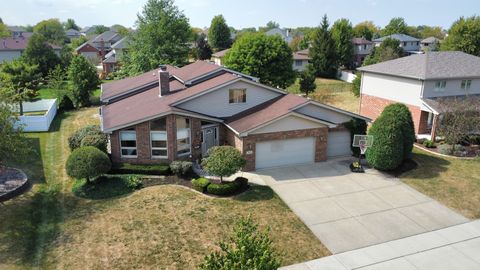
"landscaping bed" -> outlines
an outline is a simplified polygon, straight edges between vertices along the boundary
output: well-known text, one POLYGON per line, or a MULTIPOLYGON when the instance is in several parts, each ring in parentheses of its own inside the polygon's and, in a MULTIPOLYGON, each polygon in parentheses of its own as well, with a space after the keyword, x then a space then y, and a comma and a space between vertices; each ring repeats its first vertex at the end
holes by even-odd
POLYGON ((417 147, 435 153, 433 154, 445 155, 455 157, 459 157, 472 158, 480 156, 480 145, 473 144, 469 145, 456 145, 454 150, 451 145, 447 145, 442 143, 428 143, 431 141, 425 141, 422 143, 416 142, 415 145, 417 147))

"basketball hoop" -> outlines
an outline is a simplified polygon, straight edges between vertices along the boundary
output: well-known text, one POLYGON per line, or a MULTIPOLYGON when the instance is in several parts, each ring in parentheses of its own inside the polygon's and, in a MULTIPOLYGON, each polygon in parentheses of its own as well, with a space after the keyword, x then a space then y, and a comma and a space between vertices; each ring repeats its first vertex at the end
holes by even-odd
POLYGON ((359 147, 360 149, 359 164, 361 161, 362 155, 364 155, 368 148, 372 146, 373 144, 373 136, 371 135, 359 135, 355 134, 354 137, 352 145, 354 147, 359 147))
POLYGON ((367 145, 367 141, 365 140, 361 140, 360 139, 359 144, 360 151, 362 155, 365 154, 366 151, 368 147, 367 145))

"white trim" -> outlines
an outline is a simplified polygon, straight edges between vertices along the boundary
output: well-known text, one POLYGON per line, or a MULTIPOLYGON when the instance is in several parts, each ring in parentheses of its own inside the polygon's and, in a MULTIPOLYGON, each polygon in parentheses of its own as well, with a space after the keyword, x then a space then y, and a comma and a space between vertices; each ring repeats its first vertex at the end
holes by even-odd
POLYGON ((290 110, 294 111, 297 110, 305 106, 310 104, 321 107, 327 109, 343 114, 353 117, 362 119, 368 122, 371 122, 371 119, 354 113, 350 112, 328 105, 316 101, 310 100, 308 100, 308 101, 295 107, 290 110))
POLYGON ((178 151, 178 140, 179 142, 178 133, 178 128, 176 123, 177 119, 177 117, 175 117, 175 126, 176 142, 175 140, 176 150, 175 154, 177 157, 181 157, 185 156, 193 154, 192 153, 192 122, 190 118, 188 117, 182 117, 188 120, 189 128, 188 126, 188 130, 189 138, 188 136, 189 144, 189 152, 179 154, 178 151))
POLYGON ((440 113, 434 109, 425 102, 422 100, 421 99, 422 105, 424 105, 427 109, 431 110, 431 112, 437 115, 441 114, 440 113))
POLYGON ((330 128, 338 127, 336 126, 338 125, 324 121, 314 118, 295 112, 293 112, 293 111, 276 118, 269 121, 251 129, 241 133, 240 136, 243 137, 247 136, 252 132, 266 126, 290 116, 294 116, 298 117, 315 122, 325 125, 330 128))
POLYGON ((138 156, 137 135, 136 137, 137 133, 136 130, 122 130, 124 131, 120 131, 118 137, 119 135, 120 156, 123 158, 137 158, 138 156), (135 133, 135 147, 122 147, 122 133, 135 133), (123 155, 122 150, 125 149, 135 149, 135 150, 137 153, 137 155, 123 155))
POLYGON ((228 124, 224 123, 223 123, 227 128, 234 132, 234 134, 236 134, 238 136, 242 135, 241 134, 230 126, 228 124))
POLYGON ((197 118, 216 122, 221 123, 223 123, 223 120, 216 118, 205 116, 198 114, 182 112, 169 111, 169 112, 162 113, 154 116, 145 118, 135 121, 119 126, 114 127, 109 129, 103 130, 104 133, 110 133, 116 130, 122 129, 123 128, 128 127, 141 123, 157 118, 173 114, 174 115, 178 115, 197 118))
POLYGON ((209 89, 196 94, 180 100, 169 105, 172 106, 176 106, 178 105, 197 98, 204 95, 212 92, 229 85, 240 81, 269 90, 282 94, 286 95, 287 93, 283 90, 271 87, 243 78, 239 78, 235 79, 209 89))
POLYGON ((154 130, 150 130, 150 155, 151 159, 168 159, 168 146, 169 142, 168 137, 168 133, 165 129, 165 131, 154 130), (165 132, 166 136, 166 147, 163 148, 159 147, 153 147, 152 142, 152 133, 159 133, 161 132, 165 132), (154 156, 153 154, 153 150, 166 150, 167 155, 165 156, 154 156))

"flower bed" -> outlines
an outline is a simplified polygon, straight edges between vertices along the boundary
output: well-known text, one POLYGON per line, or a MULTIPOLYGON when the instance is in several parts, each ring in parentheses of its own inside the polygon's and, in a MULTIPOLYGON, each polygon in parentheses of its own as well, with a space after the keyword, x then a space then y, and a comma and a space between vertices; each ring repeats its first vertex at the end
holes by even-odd
POLYGON ((428 147, 424 144, 419 143, 415 143, 415 146, 422 149, 435 154, 446 156, 458 157, 469 158, 474 158, 480 156, 480 145, 473 145, 465 146, 459 145, 455 146, 456 150, 449 151, 450 146, 443 144, 436 143, 428 147))

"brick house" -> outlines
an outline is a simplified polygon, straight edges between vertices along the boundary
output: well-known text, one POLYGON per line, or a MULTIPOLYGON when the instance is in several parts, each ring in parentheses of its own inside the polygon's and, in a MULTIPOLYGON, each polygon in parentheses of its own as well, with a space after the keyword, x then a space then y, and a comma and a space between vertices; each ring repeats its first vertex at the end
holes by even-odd
POLYGON ((413 55, 359 68, 362 74, 362 79, 360 93, 361 97, 360 114, 375 120, 387 105, 398 102, 406 104, 411 111, 415 126, 417 137, 422 138, 436 139, 436 125, 442 110, 438 103, 439 98, 461 97, 466 98, 480 94, 480 57, 456 51, 448 51, 444 52, 426 52, 425 54, 413 55))
POLYGON ((364 117, 294 95, 259 83, 257 78, 242 74, 205 61, 198 61, 181 68, 165 66, 134 77, 103 84, 101 98, 104 104, 101 109, 102 130, 110 136, 111 156, 114 163, 166 163, 180 159, 197 161, 204 157, 210 147, 217 145, 231 145, 240 150, 247 160, 246 171, 276 166, 324 161, 331 157, 351 155, 350 147, 351 143, 350 133, 342 124, 354 118, 370 120, 364 117))

